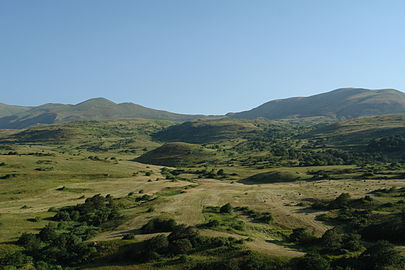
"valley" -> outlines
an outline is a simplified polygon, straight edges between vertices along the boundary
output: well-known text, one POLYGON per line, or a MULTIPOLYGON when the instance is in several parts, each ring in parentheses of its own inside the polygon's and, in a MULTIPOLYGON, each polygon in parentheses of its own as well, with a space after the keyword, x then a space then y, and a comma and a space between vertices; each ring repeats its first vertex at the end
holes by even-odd
MULTIPOLYGON (((48 226, 75 228, 77 221, 71 217, 57 221, 54 216, 67 206, 86 204, 97 194, 114 201, 121 217, 106 223, 111 225, 83 225, 94 231, 83 244, 89 246, 96 245, 99 254, 71 265, 49 255, 48 264, 61 264, 65 267, 76 266, 86 269, 201 269, 215 269, 226 258, 233 258, 231 262, 242 265, 252 260, 256 263, 268 262, 268 269, 293 269, 307 260, 330 260, 332 264, 345 264, 336 259, 348 256, 358 256, 373 244, 365 239, 355 251, 330 252, 322 248, 322 240, 326 232, 339 225, 339 221, 330 221, 324 218, 336 212, 326 207, 313 209, 315 202, 333 201, 342 194, 350 194, 350 198, 373 198, 376 208, 371 212, 382 216, 358 229, 360 233, 385 216, 390 218, 400 214, 405 175, 403 138, 405 134, 404 115, 399 114, 354 119, 336 123, 256 120, 201 120, 177 124, 169 121, 149 120, 93 121, 40 126, 24 130, 1 130, 0 152, 0 260, 6 261, 24 248, 17 243, 24 233, 36 234, 48 226), (137 259, 125 254, 125 259, 116 259, 136 245, 146 245, 161 232, 144 233, 142 227, 155 218, 171 220, 176 223, 194 227, 202 239, 234 239, 235 243, 211 247, 196 247, 182 254, 165 255, 167 251, 160 250, 149 259, 137 259), (321 239, 303 243, 291 237, 302 227, 312 239, 321 239), (319 249, 323 258, 314 258, 307 255, 312 249, 319 249), (380 196, 377 190, 392 190, 396 196, 380 196), (229 203, 232 210, 223 213, 220 207, 229 203), (378 144, 385 139, 383 150, 378 144)), ((23 255, 18 260, 21 266, 39 262, 27 260, 23 255)), ((403 252, 402 241, 394 242, 397 252, 403 252)), ((63 233, 70 229, 61 229, 58 233, 63 233)), ((40 248, 47 250, 43 243, 40 248)))

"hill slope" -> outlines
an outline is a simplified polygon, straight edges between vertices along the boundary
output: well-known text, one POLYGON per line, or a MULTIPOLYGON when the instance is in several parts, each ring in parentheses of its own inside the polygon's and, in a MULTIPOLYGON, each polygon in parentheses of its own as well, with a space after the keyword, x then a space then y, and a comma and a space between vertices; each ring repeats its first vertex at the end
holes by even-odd
POLYGON ((341 145, 344 144, 352 145, 367 144, 370 140, 378 138, 399 135, 405 137, 405 114, 394 114, 390 115, 385 115, 368 117, 364 117, 342 121, 331 124, 322 125, 303 136, 307 138, 315 138, 341 145))
POLYGON ((187 122, 169 127, 161 131, 154 135, 155 139, 166 142, 175 142, 200 143, 209 143, 219 141, 225 139, 229 140, 257 130, 257 127, 253 124, 246 121, 240 120, 220 119, 222 120, 198 121, 187 122))
MULTIPOLYGON (((10 113, 2 115, 2 108, 0 105, 0 128, 5 129, 19 129, 38 124, 45 124, 62 123, 75 121, 94 120, 116 120, 140 118, 146 119, 159 120, 186 121, 208 117, 203 115, 192 115, 178 114, 165 111, 152 109, 131 103, 124 103, 118 104, 103 98, 95 98, 75 105, 57 104, 47 104, 36 107, 29 108, 25 107, 20 111, 17 109, 16 113, 10 113)), ((6 107, 9 111, 13 109, 6 107)))
POLYGON ((12 115, 18 113, 26 111, 30 109, 30 107, 18 106, 8 105, 1 103, 0 104, 0 117, 4 117, 12 115))
POLYGON ((231 113, 227 115, 232 118, 243 118, 248 119, 260 117, 264 117, 270 119, 298 118, 322 116, 326 117, 342 119, 385 114, 405 113, 405 93, 393 89, 373 90, 358 88, 344 88, 329 92, 308 97, 297 97, 270 101, 258 107, 251 110, 238 113, 231 113))
POLYGON ((214 157, 215 153, 206 149, 205 149, 198 145, 191 144, 179 142, 170 142, 172 143, 167 143, 155 149, 144 154, 135 160, 142 163, 157 165, 172 166, 183 166, 193 164, 197 164, 208 160, 214 157))

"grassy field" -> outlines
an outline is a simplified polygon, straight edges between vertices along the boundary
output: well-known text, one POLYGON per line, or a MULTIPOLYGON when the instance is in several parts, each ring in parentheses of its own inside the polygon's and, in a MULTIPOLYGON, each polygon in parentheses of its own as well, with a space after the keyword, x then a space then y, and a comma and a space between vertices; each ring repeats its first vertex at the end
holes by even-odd
MULTIPOLYGON (((405 166, 386 163, 363 165, 296 166, 292 167, 245 165, 231 160, 229 153, 235 151, 232 145, 249 141, 246 137, 197 146, 192 146, 214 154, 216 162, 208 162, 194 165, 193 160, 200 158, 196 152, 187 160, 192 166, 179 168, 135 162, 136 158, 151 150, 158 148, 164 143, 152 140, 153 134, 170 125, 167 121, 131 121, 79 123, 51 127, 51 133, 47 126, 21 132, 4 130, 0 133, 2 140, 0 147, 0 257, 20 247, 13 244, 23 232, 36 233, 49 222, 54 213, 47 210, 52 207, 60 207, 79 204, 96 194, 111 195, 115 197, 127 197, 131 201, 138 196, 149 195, 152 199, 136 207, 122 209, 125 220, 118 226, 98 234, 90 241, 117 245, 117 249, 129 241, 120 240, 129 233, 135 234, 135 243, 151 238, 156 234, 142 234, 139 229, 154 217, 172 218, 179 224, 195 226, 202 235, 213 237, 232 237, 245 240, 245 248, 266 255, 283 260, 304 256, 305 250, 289 241, 288 237, 294 229, 304 227, 314 235, 318 237, 333 226, 316 218, 327 211, 308 209, 311 199, 332 200, 343 193, 349 193, 354 199, 369 195, 385 203, 398 202, 397 198, 379 196, 371 191, 379 189, 401 188, 405 186, 405 166), (261 224, 239 210, 229 214, 223 214, 206 210, 228 204, 234 207, 245 207, 258 213, 270 212, 274 220, 261 224), (213 220, 218 224, 210 227, 205 225, 213 220)), ((84 267, 88 269, 160 269, 155 263, 128 265, 106 265, 103 261, 84 267)), ((214 259, 215 255, 197 253, 190 256, 193 263, 214 259)), ((172 264, 165 264, 164 269, 182 269, 186 264, 172 264)), ((403 246, 397 245, 398 250, 404 251, 403 246)))

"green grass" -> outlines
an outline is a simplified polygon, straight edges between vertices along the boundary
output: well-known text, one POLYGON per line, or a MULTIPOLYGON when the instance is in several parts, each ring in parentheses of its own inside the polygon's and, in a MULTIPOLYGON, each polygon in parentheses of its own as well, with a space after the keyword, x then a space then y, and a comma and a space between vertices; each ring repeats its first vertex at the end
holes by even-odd
MULTIPOLYGON (((172 124, 165 121, 130 120, 109 122, 80 122, 61 125, 37 127, 28 132, 0 131, 0 176, 11 176, 0 180, 0 255, 16 248, 10 241, 15 241, 22 232, 36 232, 48 223, 54 213, 48 212, 48 208, 75 205, 96 194, 111 194, 115 197, 124 197, 120 202, 123 206, 124 222, 117 227, 101 233, 90 241, 104 242, 112 254, 128 241, 119 240, 124 234, 136 232, 149 220, 155 217, 174 218, 178 223, 197 226, 216 219, 217 225, 199 230, 206 235, 251 239, 246 244, 248 249, 268 255, 280 257, 293 257, 303 255, 285 242, 284 238, 293 228, 305 227, 319 237, 330 226, 315 218, 321 213, 306 210, 309 198, 329 200, 344 192, 350 193, 355 199, 367 195, 375 197, 381 204, 397 203, 403 199, 399 188, 404 186, 405 167, 401 164, 379 163, 361 166, 351 165, 307 166, 295 167, 273 163, 265 159, 269 157, 267 145, 253 142, 264 142, 267 135, 285 137, 284 129, 295 134, 295 129, 288 124, 276 126, 265 120, 246 121, 246 126, 255 125, 255 133, 240 133, 235 137, 199 145, 182 143, 171 143, 169 149, 161 148, 161 142, 154 140, 154 134, 172 124), (218 213, 217 207, 205 212, 204 207, 224 205, 229 202, 235 207, 247 207, 257 213, 270 212, 274 219, 266 225, 239 211, 228 214, 218 213), (164 164, 187 166, 178 171, 174 167, 163 170, 161 165, 151 165, 153 158, 174 162, 164 164), (384 192, 369 193, 378 189, 389 189, 397 188, 390 196, 384 192), (139 163, 134 161, 138 156, 148 156, 152 159, 139 163), (148 195, 154 200, 146 201, 136 201, 136 197, 148 195), (210 180, 198 171, 215 172, 210 180), (175 174, 173 179, 166 179, 167 172, 175 174), (216 175, 219 169, 224 171, 223 176, 216 175)), ((104 260, 87 268, 96 269, 178 269, 205 260, 220 260, 222 255, 198 253, 190 255, 189 263, 170 264, 177 258, 159 260, 150 263, 137 265, 113 264, 104 260)), ((288 137, 276 142, 285 143, 296 149, 310 145, 310 140, 288 137)), ((383 213, 398 213, 398 208, 387 206, 377 210, 383 213)), ((134 242, 142 241, 154 235, 136 234, 134 242)), ((232 128, 229 133, 235 134, 232 128)))

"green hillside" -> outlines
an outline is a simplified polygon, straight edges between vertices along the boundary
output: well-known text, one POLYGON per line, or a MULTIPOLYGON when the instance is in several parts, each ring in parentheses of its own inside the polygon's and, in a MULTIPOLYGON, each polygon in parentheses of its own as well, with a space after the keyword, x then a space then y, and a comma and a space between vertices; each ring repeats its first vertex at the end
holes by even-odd
POLYGON ((158 140, 168 142, 175 141, 179 141, 191 143, 209 143, 227 139, 227 140, 239 137, 256 131, 259 129, 253 123, 246 121, 223 119, 221 120, 197 121, 187 122, 172 126, 157 133, 154 137, 158 140))
POLYGON ((358 88, 344 88, 308 97, 297 97, 270 101, 258 107, 251 110, 227 115, 232 118, 243 118, 248 119, 260 117, 264 117, 270 119, 274 119, 297 118, 322 116, 334 119, 342 119, 385 114, 405 113, 405 93, 393 89, 373 90, 358 88))
POLYGON ((86 121, 74 122, 63 124, 47 125, 21 130, 2 130, 6 132, 0 133, 0 139, 3 144, 27 144, 38 145, 45 144, 50 145, 59 151, 67 152, 71 153, 88 152, 104 153, 109 152, 135 154, 140 155, 149 150, 158 147, 161 143, 153 142, 151 135, 171 125, 171 122, 162 120, 154 120, 134 119, 132 120, 110 121, 86 121))
POLYGON ((364 117, 342 121, 335 123, 323 125, 306 134, 305 137, 310 138, 318 138, 333 144, 341 144, 358 145, 367 144, 370 140, 382 137, 400 135, 405 136, 405 114, 395 114, 391 115, 385 115, 369 117, 364 117))
MULTIPOLYGON (((0 129, 0 268, 11 269, 73 269, 69 267, 92 270, 111 269, 191 269, 237 269, 294 270, 311 269, 320 262, 338 266, 332 269, 371 269, 366 267, 355 268, 380 240, 390 241, 392 246, 387 249, 391 254, 404 254, 403 219, 405 166, 404 161, 405 138, 400 131, 404 129, 405 114, 361 118, 326 124, 315 118, 302 121, 256 119, 252 120, 228 119, 186 122, 181 124, 169 121, 137 119, 113 121, 82 121, 38 126, 22 130, 0 129), (162 145, 163 139, 192 141, 200 143, 170 142, 162 145), (302 268, 302 264, 309 261, 309 268, 302 268)), ((391 269, 404 269, 405 261, 391 265, 391 269)), ((78 107, 85 112, 95 105, 85 103, 78 107)), ((48 104, 55 109, 66 105, 48 104)))
POLYGON ((135 160, 137 161, 148 164, 170 166, 184 166, 188 165, 204 163, 208 160, 213 160, 215 157, 215 153, 212 151, 203 148, 202 146, 179 142, 173 142, 171 143, 167 143, 155 149, 144 154, 135 160))
POLYGON ((273 170, 273 171, 256 174, 249 177, 241 181, 242 182, 246 184, 267 184, 272 183, 287 182, 291 182, 300 180, 304 180, 308 178, 309 178, 307 174, 292 170, 273 170))
POLYGON ((30 107, 18 106, 8 105, 0 103, 0 117, 5 117, 18 113, 26 111, 30 109, 30 107))

